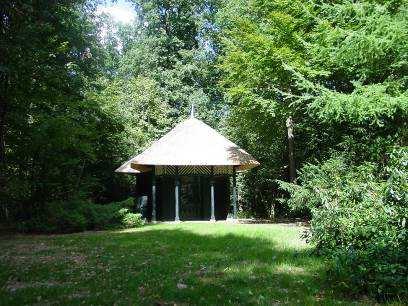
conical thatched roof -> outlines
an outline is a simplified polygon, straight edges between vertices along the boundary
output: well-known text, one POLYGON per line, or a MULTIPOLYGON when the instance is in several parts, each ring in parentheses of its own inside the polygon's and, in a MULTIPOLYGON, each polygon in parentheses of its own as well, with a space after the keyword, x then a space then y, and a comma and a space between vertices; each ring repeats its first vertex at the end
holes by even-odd
POLYGON ((148 166, 235 166, 238 171, 249 169, 260 165, 252 156, 232 142, 227 139, 202 121, 194 118, 190 118, 176 125, 171 131, 155 142, 145 151, 129 160, 116 170, 116 172, 131 173, 145 172, 149 170, 148 166))

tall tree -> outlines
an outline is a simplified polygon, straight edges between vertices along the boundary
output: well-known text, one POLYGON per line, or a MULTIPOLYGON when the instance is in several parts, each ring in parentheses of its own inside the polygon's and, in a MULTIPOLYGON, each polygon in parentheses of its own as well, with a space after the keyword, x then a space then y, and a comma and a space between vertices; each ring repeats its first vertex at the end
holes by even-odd
POLYGON ((115 35, 118 40, 118 45, 110 51, 119 50, 120 55, 116 71, 111 75, 115 76, 100 81, 105 90, 95 93, 101 104, 113 110, 121 118, 124 129, 122 137, 125 141, 127 154, 134 154, 142 150, 155 139, 167 132, 174 124, 187 116, 191 105, 194 104, 198 110, 198 116, 215 127, 220 126, 220 119, 225 117, 225 104, 221 93, 217 85, 219 73, 215 65, 216 39, 211 27, 214 23, 215 9, 214 4, 210 1, 158 1, 133 1, 138 17, 134 25, 120 26, 115 35))
POLYGON ((345 1, 329 3, 318 1, 288 1, 239 0, 227 2, 219 15, 219 24, 222 29, 225 55, 220 60, 224 72, 223 83, 231 103, 232 115, 230 122, 238 140, 246 143, 249 150, 256 153, 264 167, 248 175, 246 180, 247 190, 263 190, 262 195, 251 192, 245 195, 253 214, 267 215, 269 207, 276 197, 277 187, 274 182, 274 178, 290 179, 288 165, 285 121, 290 115, 296 123, 296 140, 295 159, 300 166, 318 159, 325 159, 337 152, 348 151, 348 156, 355 164, 370 160, 379 163, 385 160, 388 147, 406 144, 407 134, 406 118, 407 114, 407 39, 407 7, 405 1, 345 1))
MULTIPOLYGON (((272 210, 276 207, 276 215, 284 213, 276 199, 279 195, 278 187, 274 181, 277 178, 288 178, 293 167, 289 167, 286 120, 290 115, 294 122, 302 122, 302 113, 290 105, 292 101, 284 93, 298 94, 294 76, 287 67, 289 63, 293 68, 303 71, 306 66, 306 49, 302 40, 307 36, 310 22, 307 12, 307 5, 302 1, 264 1, 249 1, 226 1, 218 16, 219 25, 223 34, 224 53, 220 60, 223 73, 222 83, 226 91, 231 107, 229 125, 236 139, 260 160, 262 167, 245 175, 244 180, 243 196, 246 210, 253 215, 265 217, 275 214, 272 210)), ((293 158, 297 160, 298 150, 294 154, 293 158)))
POLYGON ((199 115, 204 119, 209 120, 211 124, 216 125, 222 113, 223 108, 222 97, 216 86, 218 72, 214 64, 215 43, 212 26, 216 9, 214 1, 194 1, 184 0, 180 1, 157 0, 136 2, 141 32, 138 38, 138 43, 133 45, 131 49, 124 55, 124 64, 121 70, 122 74, 127 76, 134 75, 141 75, 156 80, 161 90, 162 99, 169 105, 171 120, 180 120, 180 116, 187 116, 187 111, 192 103, 196 105, 199 115))
POLYGON ((1 87, 1 122, 0 126, 2 177, 7 177, 7 181, 2 182, 1 203, 19 213, 30 213, 34 207, 39 209, 45 201, 68 199, 91 191, 97 184, 92 172, 93 165, 98 155, 98 144, 102 134, 108 130, 114 130, 114 123, 101 112, 100 108, 84 98, 85 93, 92 84, 92 79, 100 73, 103 60, 97 37, 97 31, 92 20, 92 13, 95 9, 94 5, 84 1, 6 1, 1 4, 1 87))

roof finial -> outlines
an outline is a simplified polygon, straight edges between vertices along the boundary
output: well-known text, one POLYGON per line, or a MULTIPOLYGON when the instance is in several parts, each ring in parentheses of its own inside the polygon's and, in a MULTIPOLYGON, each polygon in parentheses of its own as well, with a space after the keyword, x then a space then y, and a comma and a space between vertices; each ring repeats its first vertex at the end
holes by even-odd
POLYGON ((191 109, 190 118, 194 118, 195 114, 194 102, 191 106, 191 109))

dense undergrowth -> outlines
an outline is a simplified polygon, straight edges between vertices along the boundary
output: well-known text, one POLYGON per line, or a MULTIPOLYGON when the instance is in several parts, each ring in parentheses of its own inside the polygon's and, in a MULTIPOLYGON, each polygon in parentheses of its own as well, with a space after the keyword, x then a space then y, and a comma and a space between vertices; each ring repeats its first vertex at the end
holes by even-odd
POLYGON ((111 203, 103 205, 81 200, 65 202, 51 202, 46 204, 44 208, 33 214, 28 220, 17 223, 17 230, 22 232, 49 233, 66 233, 77 232, 87 230, 96 230, 122 228, 130 228, 142 226, 145 222, 140 213, 133 213, 134 207, 134 200, 130 198, 124 201, 111 203))
POLYGON ((403 299, 407 297, 408 283, 408 242, 407 229, 408 205, 408 149, 397 149, 391 153, 386 168, 378 169, 375 164, 367 163, 356 166, 343 157, 333 158, 317 165, 310 164, 303 167, 299 177, 300 186, 281 182, 281 186, 290 193, 289 205, 295 209, 299 207, 307 207, 311 210, 312 218, 308 238, 315 247, 317 252, 330 258, 332 262, 329 270, 336 283, 345 290, 357 293, 365 292, 382 300, 392 298, 403 299))

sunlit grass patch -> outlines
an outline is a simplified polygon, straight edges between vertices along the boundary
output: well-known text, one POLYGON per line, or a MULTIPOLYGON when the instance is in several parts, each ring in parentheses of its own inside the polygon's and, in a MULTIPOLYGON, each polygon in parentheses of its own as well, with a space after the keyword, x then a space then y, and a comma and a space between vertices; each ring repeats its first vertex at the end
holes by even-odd
POLYGON ((277 304, 301 305, 308 304, 341 304, 348 305, 353 302, 332 291, 325 280, 323 260, 312 254, 310 246, 300 239, 301 228, 287 225, 246 225, 222 223, 203 223, 188 222, 177 224, 156 224, 137 229, 50 236, 27 236, 3 237, 0 241, 2 252, 0 259, 0 305, 43 304, 51 303, 62 304, 116 304, 120 305, 185 304, 193 305, 250 304, 272 305, 277 304))

